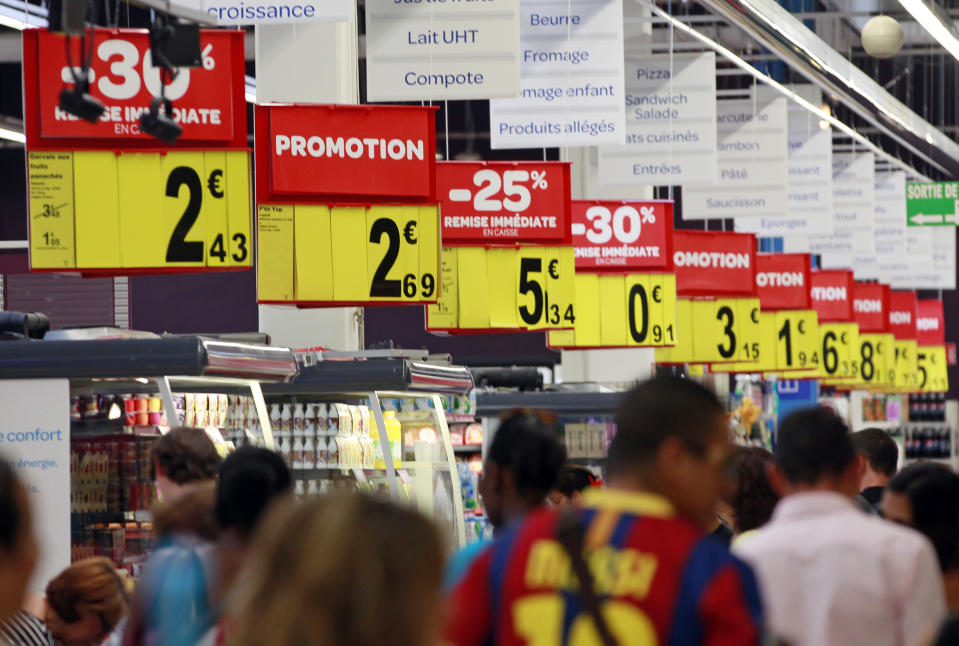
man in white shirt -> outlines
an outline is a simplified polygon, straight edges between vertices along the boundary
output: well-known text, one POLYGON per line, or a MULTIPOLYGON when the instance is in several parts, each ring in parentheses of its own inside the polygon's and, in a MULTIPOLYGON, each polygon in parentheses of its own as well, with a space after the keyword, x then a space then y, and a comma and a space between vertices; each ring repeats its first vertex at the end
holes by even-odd
POLYGON ((825 409, 809 409, 790 414, 777 432, 776 468, 771 469, 770 481, 783 497, 768 524, 733 550, 756 569, 771 632, 793 646, 912 646, 933 634, 945 617, 946 609, 943 587, 935 554, 929 542, 919 533, 862 513, 851 500, 859 491, 859 470, 847 427, 834 413, 825 409))

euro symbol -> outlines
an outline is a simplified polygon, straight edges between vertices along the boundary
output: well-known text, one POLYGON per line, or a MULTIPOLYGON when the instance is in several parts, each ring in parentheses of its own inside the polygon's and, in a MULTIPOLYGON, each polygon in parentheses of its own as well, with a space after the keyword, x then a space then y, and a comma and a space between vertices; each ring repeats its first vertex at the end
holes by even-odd
POLYGON ((559 279, 558 268, 557 270, 558 260, 553 258, 548 265, 548 272, 551 278, 555 279, 559 279))
POLYGON ((754 308, 751 312, 751 319, 754 324, 759 324, 759 308, 754 308))
POLYGON ((660 292, 662 287, 658 285, 653 288, 652 293, 653 301, 657 303, 662 302, 660 292))
POLYGON ((798 330, 800 334, 805 334, 805 329, 804 325, 805 321, 801 319, 798 323, 798 330))
POLYGON ((847 344, 848 342, 847 332, 843 332, 840 337, 841 341, 843 344, 847 344))
POLYGON ((217 169, 212 171, 208 179, 207 185, 211 194, 215 198, 222 198, 224 194, 220 185, 221 180, 224 172, 220 169, 217 169))
POLYGON ((416 230, 417 222, 412 220, 407 222, 406 226, 404 228, 404 238, 408 243, 413 244, 417 242, 416 233, 415 228, 416 230))

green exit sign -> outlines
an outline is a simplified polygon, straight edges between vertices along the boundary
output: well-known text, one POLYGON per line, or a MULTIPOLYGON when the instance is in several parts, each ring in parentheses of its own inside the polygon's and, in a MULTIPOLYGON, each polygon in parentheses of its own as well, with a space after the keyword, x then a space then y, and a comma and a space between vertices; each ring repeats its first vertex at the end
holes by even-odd
POLYGON ((959 182, 937 182, 935 183, 910 183, 906 184, 907 212, 907 225, 912 226, 953 226, 959 224, 959 182))

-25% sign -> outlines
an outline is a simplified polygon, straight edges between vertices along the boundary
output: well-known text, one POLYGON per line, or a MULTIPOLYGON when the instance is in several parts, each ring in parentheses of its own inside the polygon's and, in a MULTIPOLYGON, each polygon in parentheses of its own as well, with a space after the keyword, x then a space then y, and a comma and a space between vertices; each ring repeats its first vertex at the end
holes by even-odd
POLYGON ((436 168, 437 195, 442 202, 443 243, 499 242, 544 243, 569 240, 569 165, 561 162, 438 162, 436 168))

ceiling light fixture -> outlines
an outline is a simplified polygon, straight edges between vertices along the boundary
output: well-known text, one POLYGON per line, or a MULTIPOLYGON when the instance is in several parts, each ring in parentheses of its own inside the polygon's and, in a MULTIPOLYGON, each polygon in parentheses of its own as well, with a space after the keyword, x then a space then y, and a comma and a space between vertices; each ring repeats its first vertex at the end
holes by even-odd
POLYGON ((921 0, 899 0, 900 4, 906 9, 921 26, 925 29, 951 54, 959 60, 959 41, 950 26, 942 20, 934 8, 934 3, 927 4, 921 0))
POLYGON ((3 139, 23 144, 26 142, 25 134, 21 131, 17 131, 0 126, 0 139, 3 139))

